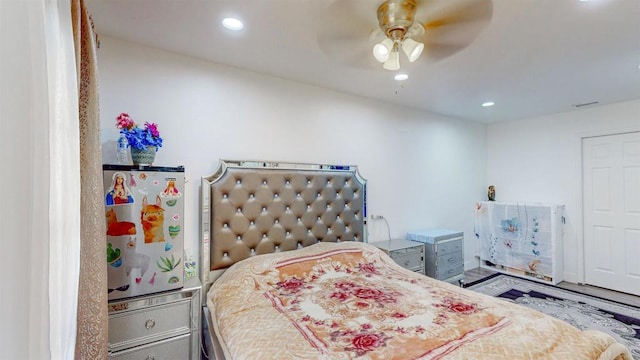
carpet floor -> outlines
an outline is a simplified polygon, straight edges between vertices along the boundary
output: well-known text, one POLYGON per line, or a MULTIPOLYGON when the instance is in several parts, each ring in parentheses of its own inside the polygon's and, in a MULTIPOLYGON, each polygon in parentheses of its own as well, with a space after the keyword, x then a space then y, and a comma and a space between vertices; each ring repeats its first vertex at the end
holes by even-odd
POLYGON ((536 282, 501 274, 496 274, 465 286, 469 289, 534 309, 565 321, 579 329, 595 329, 610 334, 618 341, 628 347, 635 359, 640 359, 640 308, 635 307, 596 297, 536 282))

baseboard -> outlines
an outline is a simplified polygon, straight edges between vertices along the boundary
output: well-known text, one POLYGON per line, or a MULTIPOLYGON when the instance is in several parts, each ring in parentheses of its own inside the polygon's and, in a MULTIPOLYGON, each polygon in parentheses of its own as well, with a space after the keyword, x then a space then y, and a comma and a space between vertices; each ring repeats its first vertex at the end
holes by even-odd
POLYGON ((477 268, 480 266, 479 261, 477 258, 476 259, 470 260, 464 262, 464 270, 466 271, 477 268))
POLYGON ((563 275, 563 281, 564 281, 575 284, 580 284, 580 282, 576 273, 570 273, 564 272, 563 275))

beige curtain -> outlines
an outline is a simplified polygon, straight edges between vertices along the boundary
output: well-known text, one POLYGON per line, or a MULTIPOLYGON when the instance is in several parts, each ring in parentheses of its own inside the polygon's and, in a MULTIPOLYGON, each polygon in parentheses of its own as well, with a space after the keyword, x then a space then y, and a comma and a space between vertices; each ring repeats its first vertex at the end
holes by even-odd
POLYGON ((92 20, 86 8, 84 0, 72 0, 72 15, 78 79, 80 132, 81 204, 81 231, 80 270, 78 300, 76 349, 75 359, 106 359, 108 335, 106 246, 104 236, 106 231, 104 217, 104 204, 102 198, 102 166, 97 73, 97 42, 92 20))

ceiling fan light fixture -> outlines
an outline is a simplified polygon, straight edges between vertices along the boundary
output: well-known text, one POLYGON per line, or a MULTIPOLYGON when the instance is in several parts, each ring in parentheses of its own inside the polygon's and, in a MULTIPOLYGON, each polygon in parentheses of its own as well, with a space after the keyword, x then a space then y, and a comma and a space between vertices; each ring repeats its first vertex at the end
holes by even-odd
POLYGON ((384 69, 394 71, 399 69, 400 68, 399 57, 399 52, 396 50, 389 53, 389 57, 387 61, 383 63, 383 67, 384 69))
POLYGON ((415 62, 421 54, 424 48, 424 44, 414 40, 410 38, 406 38, 402 43, 402 48, 404 52, 408 58, 410 62, 415 62))
POLYGON ((387 61, 393 48, 393 41, 389 37, 380 42, 374 45, 373 50, 373 54, 377 61, 383 63, 387 61))

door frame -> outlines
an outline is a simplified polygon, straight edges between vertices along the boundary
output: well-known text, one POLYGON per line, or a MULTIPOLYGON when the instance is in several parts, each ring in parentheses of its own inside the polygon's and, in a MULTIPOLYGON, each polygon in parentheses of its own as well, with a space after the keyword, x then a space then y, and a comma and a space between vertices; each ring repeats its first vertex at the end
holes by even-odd
POLYGON ((583 139, 587 138, 627 134, 629 133, 640 132, 640 127, 604 130, 599 130, 576 133, 576 173, 580 183, 577 187, 577 203, 579 215, 576 220, 577 252, 578 256, 577 261, 577 277, 576 282, 579 284, 585 284, 585 269, 586 263, 585 259, 584 228, 584 201, 583 156, 583 139))

